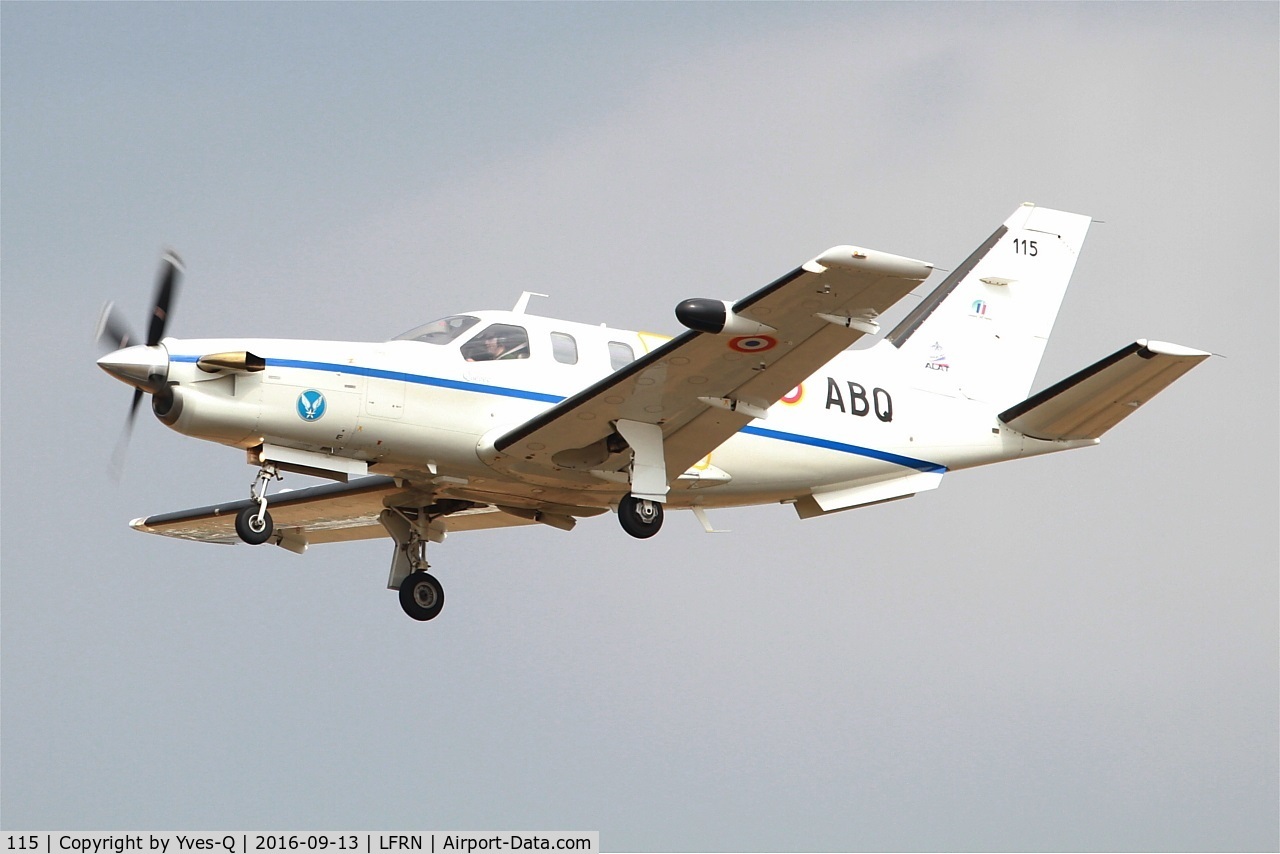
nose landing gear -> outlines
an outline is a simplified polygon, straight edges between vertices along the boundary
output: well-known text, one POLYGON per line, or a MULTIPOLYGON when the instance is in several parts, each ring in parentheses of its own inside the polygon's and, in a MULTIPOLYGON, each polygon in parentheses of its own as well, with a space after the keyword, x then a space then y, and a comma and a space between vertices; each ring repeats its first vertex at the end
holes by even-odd
POLYGON ((282 476, 273 463, 265 462, 251 485, 250 498, 256 504, 244 508, 237 513, 235 520, 235 531, 242 541, 251 545, 259 545, 269 540, 273 532, 273 522, 267 510, 266 487, 271 479, 281 480, 282 476))

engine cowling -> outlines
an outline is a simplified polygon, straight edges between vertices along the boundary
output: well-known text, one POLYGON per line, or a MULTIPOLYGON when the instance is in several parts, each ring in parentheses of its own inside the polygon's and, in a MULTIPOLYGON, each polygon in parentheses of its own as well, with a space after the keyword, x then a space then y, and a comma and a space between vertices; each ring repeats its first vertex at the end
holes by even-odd
POLYGON ((259 407, 255 404, 221 394, 203 391, 198 388, 172 385, 153 396, 153 412, 162 423, 183 434, 231 445, 242 446, 245 441, 258 440, 256 434, 259 417, 259 407))

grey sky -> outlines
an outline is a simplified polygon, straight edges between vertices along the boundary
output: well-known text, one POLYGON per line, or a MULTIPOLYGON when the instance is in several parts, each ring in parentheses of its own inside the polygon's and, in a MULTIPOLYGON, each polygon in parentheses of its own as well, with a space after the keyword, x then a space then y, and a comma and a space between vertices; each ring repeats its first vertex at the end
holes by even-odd
POLYGON ((556 4, 3 4, 0 8, 3 497, 0 823, 11 829, 598 829, 606 849, 1277 849, 1278 833, 1277 518, 1278 10, 1275 4, 556 4), (254 472, 236 452, 186 439, 141 416, 120 484, 106 472, 130 394, 95 367, 90 335, 102 300, 114 298, 141 329, 161 248, 175 246, 189 265, 171 334, 380 339, 455 310, 510 306, 523 289, 550 294, 536 312, 672 333, 672 307, 687 296, 741 297, 828 246, 848 241, 953 267, 1023 200, 1097 217, 1036 383, 1040 388, 1142 336, 1219 352, 1092 449, 948 476, 935 493, 806 523, 781 506, 713 514, 733 535, 709 536, 682 513, 653 541, 633 542, 607 517, 577 528, 461 534, 431 552, 449 604, 434 624, 413 624, 384 587, 390 542, 327 546, 300 558, 279 549, 217 548, 133 534, 129 518, 244 495, 254 472))

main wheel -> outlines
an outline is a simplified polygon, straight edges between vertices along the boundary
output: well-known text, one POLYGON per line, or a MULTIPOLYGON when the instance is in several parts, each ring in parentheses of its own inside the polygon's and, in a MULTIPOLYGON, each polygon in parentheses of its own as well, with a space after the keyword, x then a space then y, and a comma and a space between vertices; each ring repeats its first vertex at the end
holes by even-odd
POLYGON ((624 530, 633 537, 643 539, 651 537, 657 533, 662 525, 664 516, 662 503, 646 499, 639 499, 629 494, 619 502, 618 513, 619 521, 624 530))
POLYGON ((399 589, 399 597, 402 608, 409 617, 421 621, 431 620, 439 614, 444 604, 443 588, 437 579, 429 573, 420 570, 412 573, 403 581, 399 589))
POLYGON ((258 509, 256 504, 245 507, 236 514, 235 521, 235 529, 237 534, 243 542, 252 545, 258 545, 266 542, 270 537, 273 531, 273 523, 269 512, 263 511, 261 520, 257 519, 258 509))

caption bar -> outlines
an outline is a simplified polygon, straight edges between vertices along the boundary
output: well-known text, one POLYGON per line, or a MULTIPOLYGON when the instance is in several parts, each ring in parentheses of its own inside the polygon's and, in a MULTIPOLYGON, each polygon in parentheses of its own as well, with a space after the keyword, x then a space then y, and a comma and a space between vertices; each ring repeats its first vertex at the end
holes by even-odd
POLYGON ((25 852, 32 854, 127 854, 132 851, 153 854, 187 854, 191 852, 209 852, 213 854, 266 854, 270 852, 316 852, 361 854, 462 852, 469 854, 481 852, 553 851, 595 854, 599 851, 599 832, 539 831, 491 831, 391 833, 353 832, 336 833, 290 832, 239 832, 222 833, 132 832, 6 832, 0 853, 25 852))

